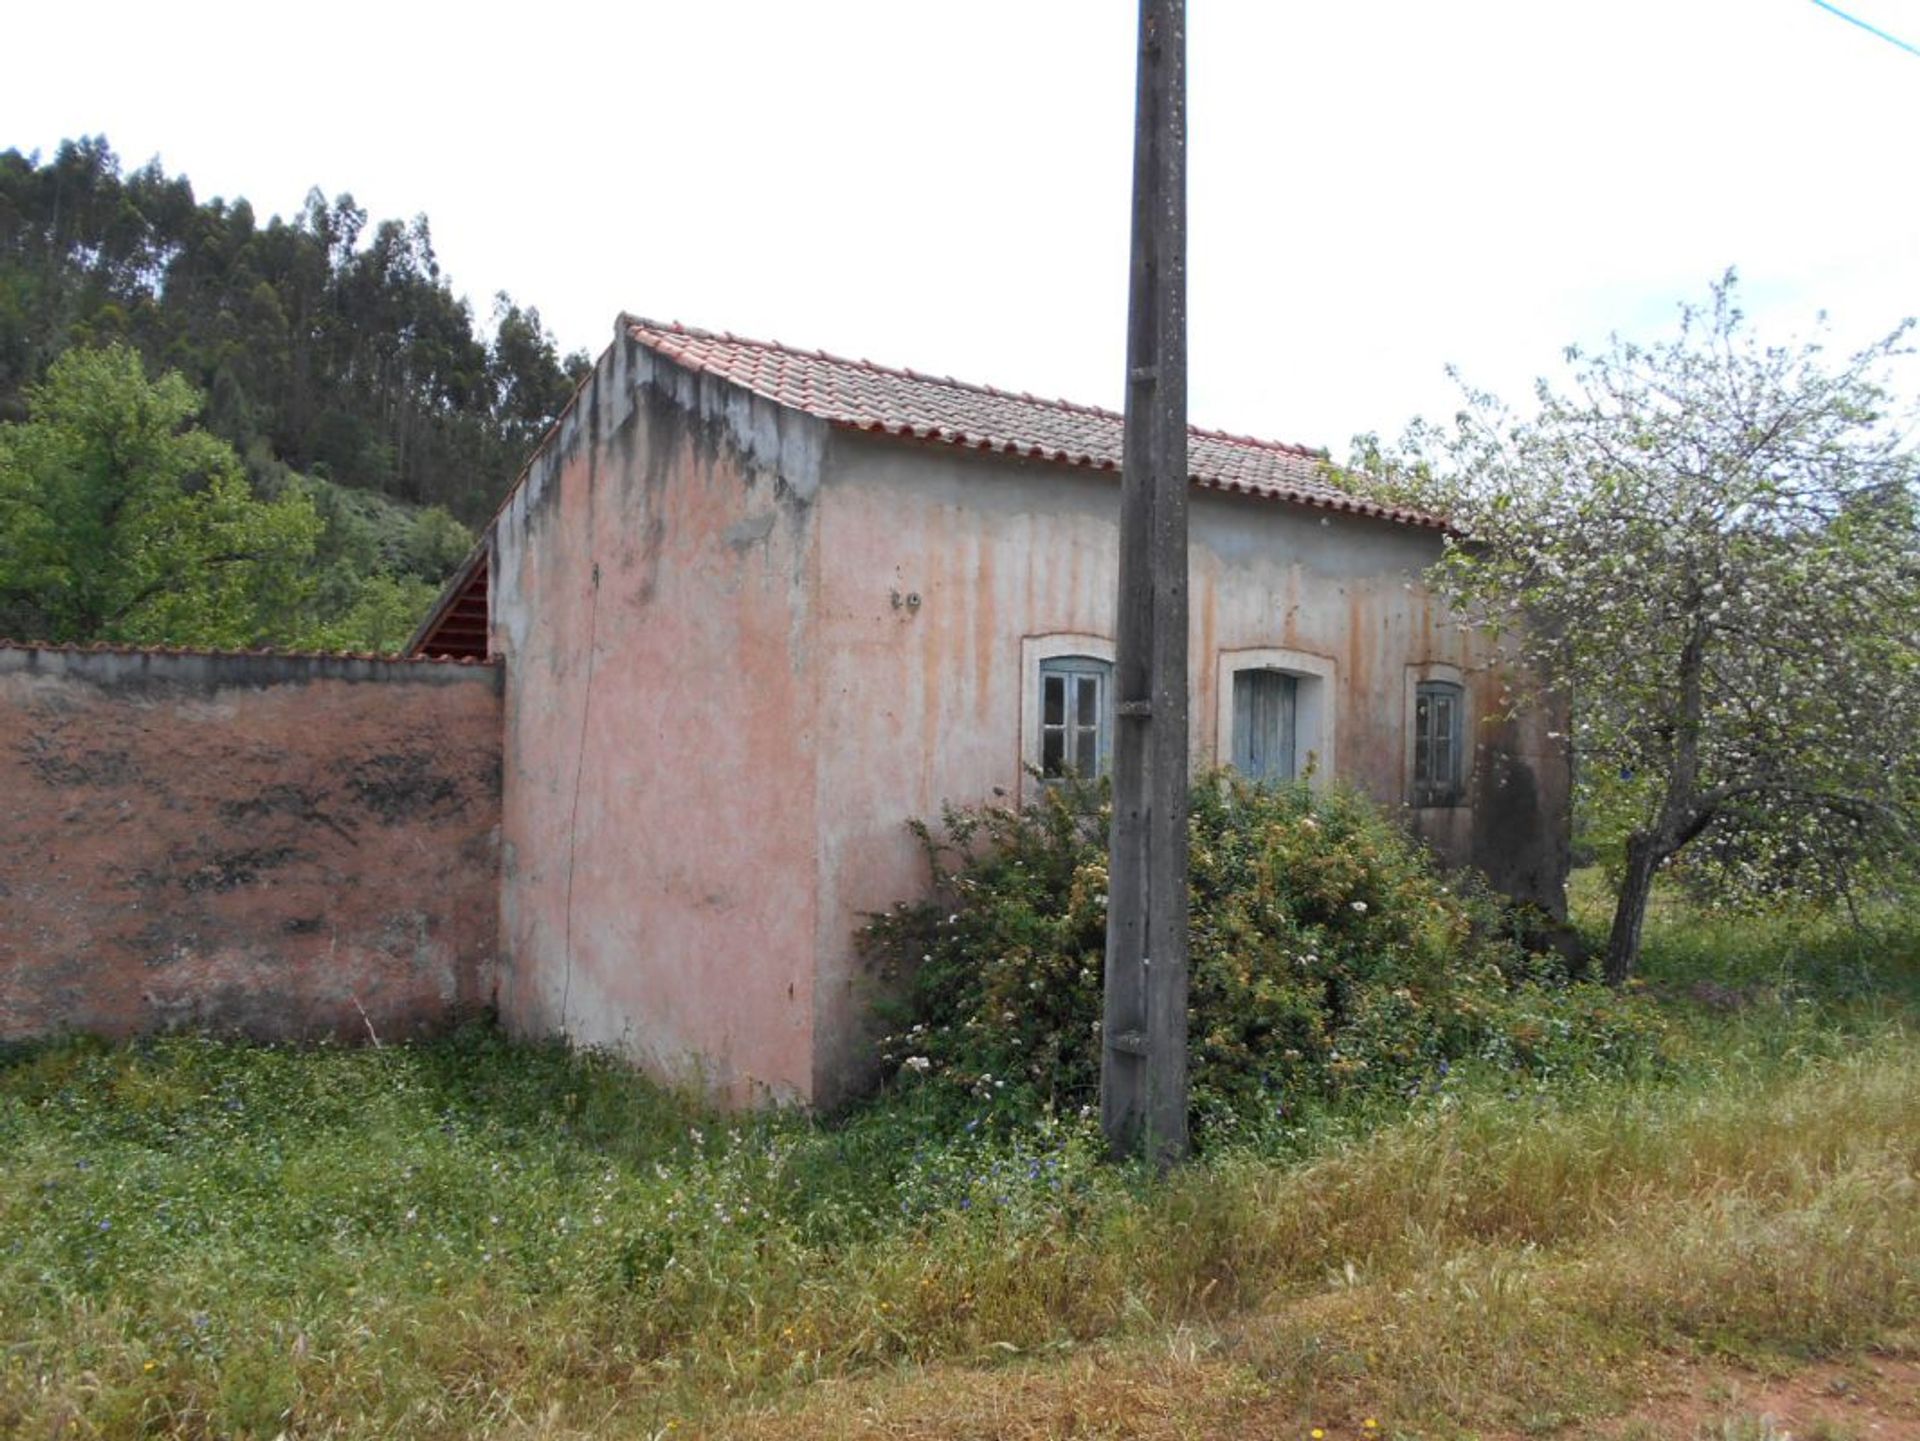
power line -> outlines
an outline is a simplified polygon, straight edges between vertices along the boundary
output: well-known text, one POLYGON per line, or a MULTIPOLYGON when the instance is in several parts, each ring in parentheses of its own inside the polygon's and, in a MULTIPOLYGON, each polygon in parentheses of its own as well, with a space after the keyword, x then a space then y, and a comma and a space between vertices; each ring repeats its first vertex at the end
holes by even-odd
POLYGON ((1815 5, 1864 30, 1916 56, 1920 56, 1920 48, 1842 10, 1827 0, 1811 0, 1815 5))

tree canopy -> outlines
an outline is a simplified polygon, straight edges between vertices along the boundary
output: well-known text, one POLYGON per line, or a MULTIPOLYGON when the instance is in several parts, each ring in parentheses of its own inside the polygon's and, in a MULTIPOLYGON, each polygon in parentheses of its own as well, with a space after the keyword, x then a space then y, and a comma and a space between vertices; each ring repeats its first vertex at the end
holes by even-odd
POLYGON ((1451 513, 1471 538, 1451 545, 1436 577, 1467 613, 1503 630, 1516 654, 1571 704, 1573 748, 1583 807, 1615 845, 1622 884, 1606 962, 1610 980, 1631 974, 1654 872, 1686 850, 1690 875, 1719 890, 1842 891, 1913 840, 1920 760, 1920 518, 1911 432, 1884 380, 1889 362, 1904 352, 1908 326, 1837 362, 1815 341, 1765 345, 1745 321, 1730 272, 1703 305, 1683 306, 1678 335, 1648 346, 1616 337, 1599 353, 1570 352, 1571 388, 1538 384, 1534 413, 1520 416, 1489 394, 1471 391, 1452 427, 1417 424, 1395 450, 1365 444, 1354 468, 1378 489, 1451 513))
POLYGON ((54 363, 46 383, 28 390, 29 420, 0 428, 0 633, 69 642, 108 640, 232 647, 284 641, 310 583, 306 574, 322 523, 308 497, 292 492, 271 503, 254 498, 231 446, 191 424, 201 398, 175 373, 150 382, 136 353, 119 346, 69 352, 54 363))
POLYGON ((441 272, 426 217, 374 224, 348 194, 329 201, 315 189, 296 218, 260 221, 246 201, 197 200, 187 178, 168 176, 156 161, 128 174, 103 138, 65 142, 50 159, 0 151, 0 531, 0 633, 23 639, 96 639, 212 645, 273 643, 359 650, 399 649, 538 439, 563 407, 587 358, 560 356, 537 311, 498 295, 487 330, 441 272))

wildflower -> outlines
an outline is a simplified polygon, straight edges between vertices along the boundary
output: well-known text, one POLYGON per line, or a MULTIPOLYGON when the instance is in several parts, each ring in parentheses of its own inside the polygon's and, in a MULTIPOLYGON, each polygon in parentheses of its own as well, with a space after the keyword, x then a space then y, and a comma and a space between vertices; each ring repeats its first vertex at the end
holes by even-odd
POLYGON ((148 1359, 143 1365, 143 1371, 147 1372, 151 1372, 156 1369, 157 1362, 148 1359))
POLYGON ((1323 1429, 1319 1428, 1315 1428, 1309 1433, 1313 1441, 1324 1441, 1325 1433, 1323 1429))
POLYGON ((925 1073, 930 1070, 931 1062, 929 1058, 925 1056, 916 1055, 907 1057, 903 1063, 903 1069, 921 1073, 925 1073))
POLYGON ((1365 901, 1356 900, 1351 903, 1351 907, 1357 914, 1365 914, 1369 908, 1365 901))
POLYGON ((1370 1431, 1378 1430, 1378 1423, 1374 1418, 1368 1417, 1363 1422, 1363 1428, 1370 1431))

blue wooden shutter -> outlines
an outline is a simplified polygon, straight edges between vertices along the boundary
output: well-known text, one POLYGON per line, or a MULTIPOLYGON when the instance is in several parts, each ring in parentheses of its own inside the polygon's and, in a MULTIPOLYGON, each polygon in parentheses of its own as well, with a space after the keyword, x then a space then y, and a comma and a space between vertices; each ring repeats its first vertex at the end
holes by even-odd
POLYGON ((1247 777, 1265 782, 1295 779, 1297 679, 1292 675, 1270 670, 1242 670, 1234 673, 1233 700, 1233 765, 1247 777))

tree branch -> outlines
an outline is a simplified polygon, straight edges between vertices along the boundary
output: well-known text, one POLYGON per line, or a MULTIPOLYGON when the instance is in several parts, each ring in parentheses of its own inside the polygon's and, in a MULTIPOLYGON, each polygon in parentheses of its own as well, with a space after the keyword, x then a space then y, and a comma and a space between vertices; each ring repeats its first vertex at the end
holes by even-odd
MULTIPOLYGON (((182 579, 178 576, 167 576, 144 586, 115 610, 100 617, 100 624, 111 624, 121 620, 146 601, 177 587, 182 579)), ((259 553, 249 551, 220 554, 195 558, 196 565, 204 567, 217 566, 263 559, 259 553)))

